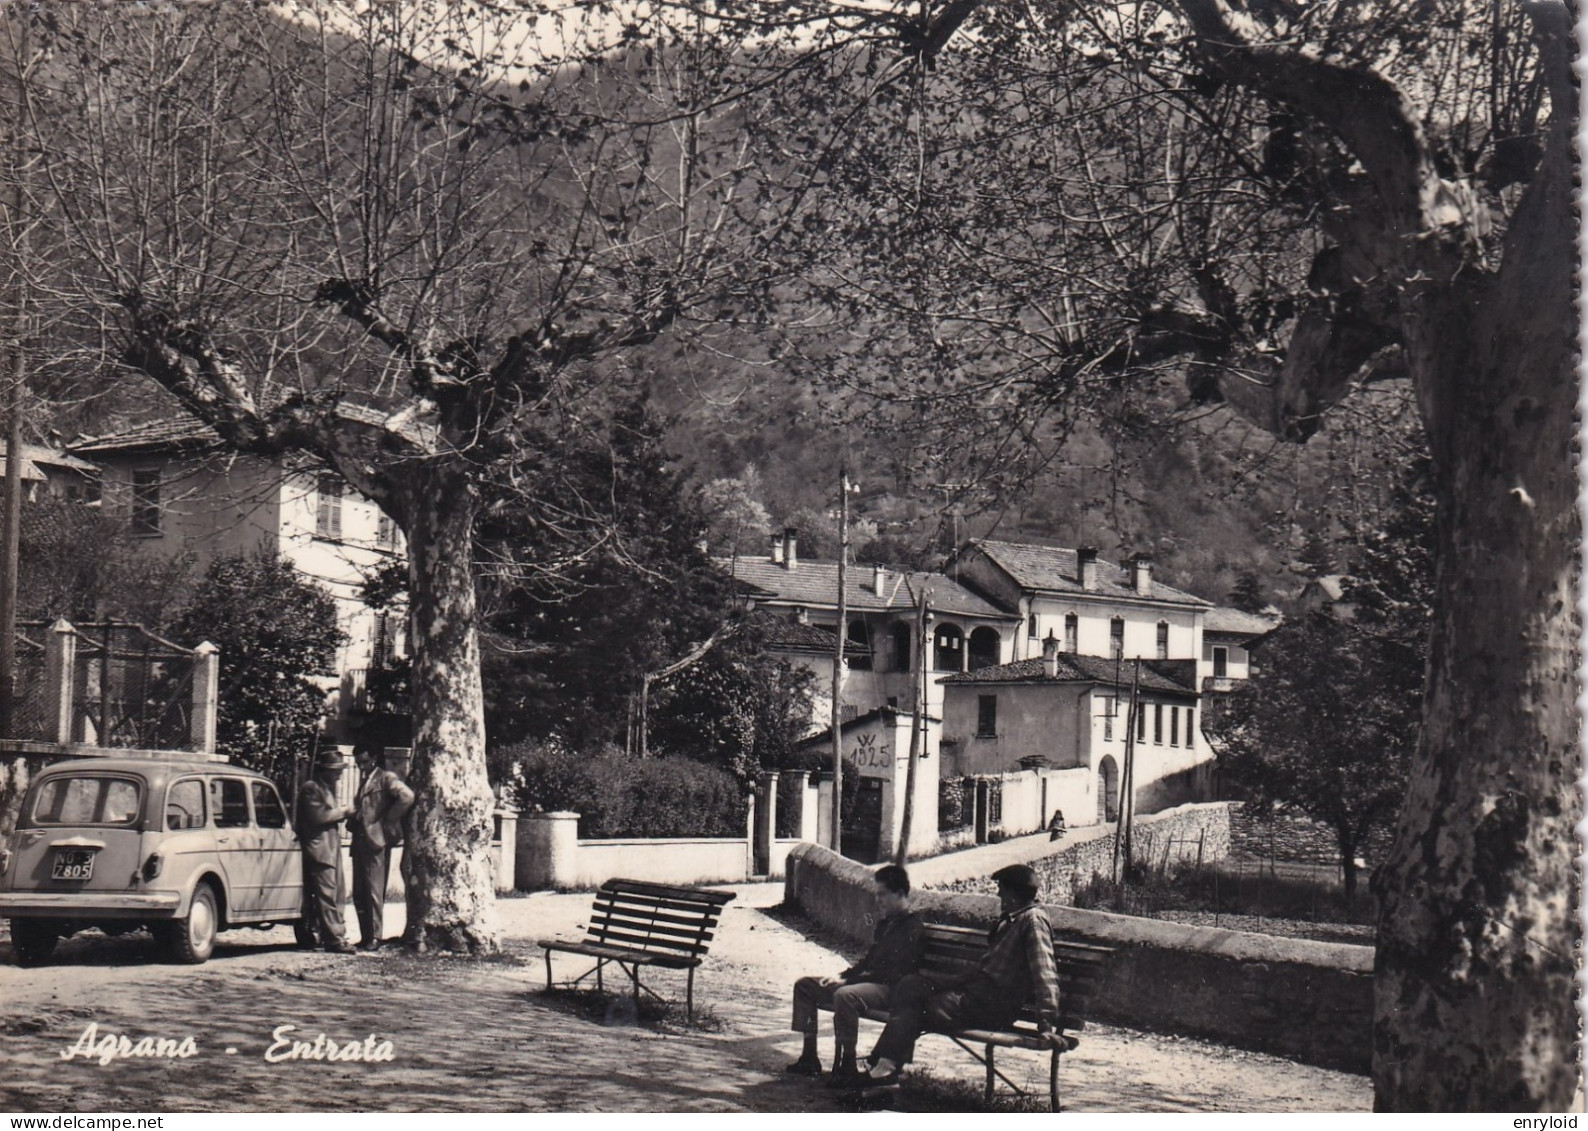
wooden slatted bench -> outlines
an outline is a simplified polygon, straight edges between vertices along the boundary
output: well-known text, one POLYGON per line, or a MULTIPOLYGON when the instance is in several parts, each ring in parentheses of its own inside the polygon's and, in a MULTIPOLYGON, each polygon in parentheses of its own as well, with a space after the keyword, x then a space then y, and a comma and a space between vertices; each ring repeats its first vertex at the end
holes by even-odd
POLYGON ((596 959, 596 966, 563 985, 576 986, 593 974, 598 988, 604 989, 602 974, 606 963, 615 963, 632 977, 636 1008, 642 990, 661 1000, 653 990, 640 984, 640 966, 687 970, 686 1015, 692 1021, 694 972, 706 955, 724 906, 736 897, 730 892, 689 888, 623 879, 611 879, 602 884, 595 894, 586 936, 583 940, 540 939, 537 944, 545 951, 547 989, 552 987, 552 953, 559 951, 596 959))
MULTIPOLYGON (((984 1102, 990 1102, 998 1079, 1020 1094, 1026 1092, 996 1067, 995 1057, 997 1048, 1016 1048, 1050 1052, 1049 1093, 1052 1111, 1061 1111, 1058 1081, 1060 1055, 1077 1047, 1090 998, 1099 984, 1107 958, 1113 953, 1112 948, 1054 937, 1053 945, 1060 992, 1059 1015, 1052 1035, 1038 1033, 1036 1005, 1028 999, 1010 1028, 1002 1030, 969 1029, 942 1033, 985 1067, 984 1102)), ((981 929, 938 924, 926 924, 921 974, 953 974, 975 964, 988 947, 988 933, 981 929)), ((871 1010, 864 1015, 869 1020, 885 1023, 888 1019, 887 1011, 871 1010)))

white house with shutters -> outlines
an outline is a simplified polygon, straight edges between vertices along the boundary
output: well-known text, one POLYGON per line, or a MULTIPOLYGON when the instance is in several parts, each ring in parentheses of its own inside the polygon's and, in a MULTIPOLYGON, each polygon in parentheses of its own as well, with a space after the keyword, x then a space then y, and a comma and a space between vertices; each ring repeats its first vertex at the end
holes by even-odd
MULTIPOLYGON (((388 516, 332 473, 303 463, 231 453, 208 426, 189 417, 131 426, 105 435, 83 438, 68 447, 73 456, 99 466, 103 512, 125 517, 131 532, 159 554, 192 554, 202 566, 217 555, 274 551, 334 598, 346 640, 335 659, 339 676, 327 682, 328 712, 337 741, 354 741, 356 727, 373 712, 364 694, 370 672, 385 668, 407 652, 405 614, 376 612, 361 601, 361 587, 381 566, 404 560, 403 535, 388 516)), ((356 414, 367 410, 345 404, 341 411, 356 414)))

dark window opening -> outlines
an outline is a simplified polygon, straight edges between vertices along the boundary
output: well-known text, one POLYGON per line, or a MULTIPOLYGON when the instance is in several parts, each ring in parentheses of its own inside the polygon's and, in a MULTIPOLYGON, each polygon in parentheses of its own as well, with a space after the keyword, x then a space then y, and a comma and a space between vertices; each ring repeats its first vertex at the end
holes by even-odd
POLYGON ((1159 622, 1157 626, 1156 645, 1156 657, 1161 660, 1169 658, 1169 625, 1165 622, 1159 622))
POLYGON ((132 533, 136 535, 158 535, 161 531, 161 472, 157 469, 137 471, 133 472, 131 514, 130 518, 132 533))
POLYGON ((912 633, 910 625, 902 621, 895 621, 891 628, 891 635, 894 669, 897 673, 911 671, 912 633))
POLYGON ((1120 618, 1112 618, 1110 624, 1111 650, 1110 655, 1116 659, 1124 656, 1124 621, 1120 618))
POLYGON ((846 648, 846 656, 850 670, 859 671, 870 671, 874 668, 869 634, 865 621, 856 619, 848 623, 847 640, 859 651, 851 656, 846 648))
POLYGON ((978 706, 977 737, 987 738, 996 737, 997 731, 997 695, 978 695, 978 706))
POLYGON ((1074 614, 1067 614, 1064 623, 1064 649, 1067 653, 1078 654, 1079 650, 1078 643, 1078 616, 1074 614))

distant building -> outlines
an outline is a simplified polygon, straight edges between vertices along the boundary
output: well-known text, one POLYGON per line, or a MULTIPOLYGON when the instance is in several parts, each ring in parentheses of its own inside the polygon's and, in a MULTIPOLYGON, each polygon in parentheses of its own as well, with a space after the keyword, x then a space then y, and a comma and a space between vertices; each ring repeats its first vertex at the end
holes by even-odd
MULTIPOLYGON (((92 503, 98 499, 100 468, 94 464, 61 451, 38 445, 24 444, 20 477, 23 487, 23 502, 36 502, 46 498, 51 498, 92 503)), ((4 476, 7 462, 6 445, 0 440, 0 479, 4 476)))
MULTIPOLYGON (((380 566, 404 560, 402 533, 388 516, 332 472, 284 457, 267 458, 230 452, 210 427, 191 418, 146 423, 73 443, 71 455, 100 468, 104 512, 124 517, 133 536, 145 540, 152 550, 172 556, 191 553, 203 564, 219 555, 274 551, 333 597, 347 641, 335 657, 339 676, 327 681, 328 711, 336 741, 353 741, 373 717, 406 712, 406 704, 375 703, 365 694, 371 677, 407 653, 406 616, 378 613, 360 600, 362 583, 380 566)), ((405 742, 406 723, 385 718, 380 742, 405 742)), ((345 413, 373 415, 372 411, 343 405, 345 413)))
MULTIPOLYGON (((924 641, 916 641, 917 607, 924 594, 932 616, 924 643, 929 672, 951 674, 1007 661, 1015 644, 1016 618, 945 574, 853 565, 846 568, 846 669, 841 696, 841 718, 850 719, 882 707, 908 712, 913 711, 917 667, 924 641)), ((823 636, 791 629, 775 639, 774 651, 816 673, 818 693, 827 697, 813 709, 813 726, 830 723, 830 678, 837 623, 838 563, 800 559, 796 532, 788 530, 772 537, 769 554, 717 559, 717 564, 739 582, 742 597, 755 608, 783 616, 790 624, 818 630, 823 636)), ((928 679, 926 713, 937 714, 942 704, 941 688, 928 679)))

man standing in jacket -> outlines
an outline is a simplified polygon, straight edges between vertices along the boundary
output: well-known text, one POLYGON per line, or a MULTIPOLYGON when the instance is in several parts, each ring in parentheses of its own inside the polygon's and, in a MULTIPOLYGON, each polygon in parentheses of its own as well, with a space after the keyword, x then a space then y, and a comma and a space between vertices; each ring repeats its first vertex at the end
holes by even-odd
POLYGON ((373 752, 362 746, 355 754, 360 780, 350 827, 353 874, 353 900, 361 934, 360 951, 375 951, 380 947, 383 937, 383 911, 389 875, 390 847, 402 841, 402 819, 414 802, 414 794, 400 776, 389 768, 377 768, 373 752))
POLYGON ((817 1012, 820 1005, 832 1006, 835 1041, 834 1080, 841 1081, 857 1076, 856 1059, 859 1019, 868 1009, 887 1009, 895 985, 919 968, 924 940, 922 920, 909 907, 910 880, 904 867, 889 864, 876 872, 874 880, 879 917, 870 947, 858 964, 842 972, 838 977, 802 977, 794 984, 792 1029, 805 1035, 801 1057, 787 1068, 788 1072, 815 1076, 822 1071, 817 1049, 817 1012))
POLYGON ((1037 903, 1038 883, 1032 868, 1017 863, 995 871, 1002 912, 983 957, 965 973, 932 979, 915 974, 902 980, 895 989, 889 1007, 889 1019, 871 1055, 870 1072, 857 1074, 857 1084, 888 1084, 896 1082, 901 1068, 912 1059, 916 1040, 923 1031, 951 1031, 966 1028, 1002 1029, 1014 1020, 1029 997, 1037 1005, 1039 1033, 1052 1033, 1058 1017, 1059 994, 1050 920, 1037 903))
POLYGON ((301 787, 297 801, 297 830, 302 852, 305 925, 327 951, 344 954, 355 953, 346 938, 341 903, 341 879, 340 822, 353 814, 353 807, 338 805, 335 792, 347 763, 335 747, 321 754, 311 778, 301 787))

